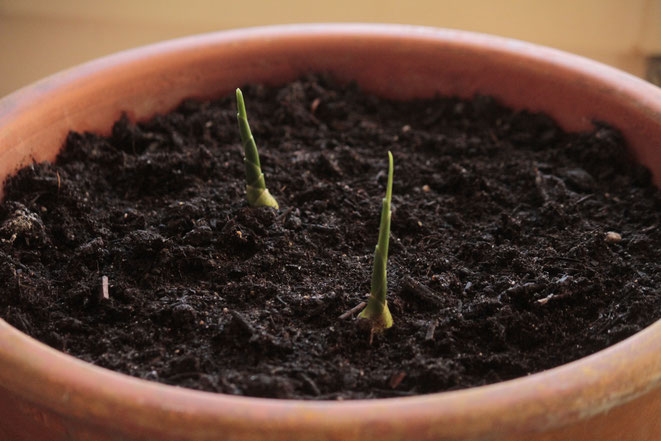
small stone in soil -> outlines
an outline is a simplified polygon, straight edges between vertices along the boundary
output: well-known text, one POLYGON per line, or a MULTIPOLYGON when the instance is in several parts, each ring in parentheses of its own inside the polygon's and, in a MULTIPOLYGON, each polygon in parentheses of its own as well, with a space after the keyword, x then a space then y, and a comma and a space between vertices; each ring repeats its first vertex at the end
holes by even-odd
POLYGON ((615 243, 620 242, 622 239, 622 235, 616 232, 610 231, 605 234, 605 241, 611 243, 615 243))

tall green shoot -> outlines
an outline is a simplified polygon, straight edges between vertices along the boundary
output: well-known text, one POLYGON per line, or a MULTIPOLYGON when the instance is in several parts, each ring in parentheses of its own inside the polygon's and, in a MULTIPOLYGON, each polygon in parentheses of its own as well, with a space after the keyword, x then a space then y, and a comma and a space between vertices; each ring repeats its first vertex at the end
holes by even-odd
POLYGON ((264 176, 262 172, 258 151, 248 123, 244 100, 241 90, 236 88, 237 111, 238 110, 237 116, 241 140, 245 156, 244 161, 246 177, 246 194, 249 205, 256 207, 259 206, 266 206, 279 208, 278 203, 266 187, 264 176))
POLYGON ((393 155, 388 151, 389 162, 389 166, 386 195, 382 202, 382 207, 378 242, 376 246, 375 251, 373 270, 371 282, 371 292, 366 306, 363 311, 359 314, 359 318, 365 319, 369 321, 371 325, 371 334, 370 341, 374 333, 381 332, 393 325, 393 320, 387 304, 386 296, 387 292, 387 272, 386 268, 387 262, 390 231, 391 215, 391 203, 393 176, 393 155))

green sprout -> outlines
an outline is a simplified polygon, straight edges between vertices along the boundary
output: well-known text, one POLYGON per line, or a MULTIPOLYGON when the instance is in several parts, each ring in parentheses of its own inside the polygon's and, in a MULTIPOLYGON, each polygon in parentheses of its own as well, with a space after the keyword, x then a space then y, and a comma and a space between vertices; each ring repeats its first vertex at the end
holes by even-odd
POLYGON ((382 207, 378 242, 375 250, 374 263, 371 284, 371 292, 366 306, 363 311, 359 314, 359 318, 365 319, 369 321, 371 325, 371 333, 370 342, 374 333, 382 332, 385 329, 390 328, 393 324, 393 320, 387 304, 386 296, 387 290, 387 273, 386 266, 387 262, 390 231, 391 215, 391 203, 393 176, 393 155, 388 151, 389 161, 389 166, 386 195, 382 202, 382 207))
POLYGON ((257 148, 249 126, 243 96, 241 90, 236 88, 237 109, 238 111, 237 116, 241 140, 245 156, 244 160, 246 176, 246 193, 249 205, 254 207, 265 206, 279 208, 278 203, 266 187, 264 176, 262 172, 257 148))

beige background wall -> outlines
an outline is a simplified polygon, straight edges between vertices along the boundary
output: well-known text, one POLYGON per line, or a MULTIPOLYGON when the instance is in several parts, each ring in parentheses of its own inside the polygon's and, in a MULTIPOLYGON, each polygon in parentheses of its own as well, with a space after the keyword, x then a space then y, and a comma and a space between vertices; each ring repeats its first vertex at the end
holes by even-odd
POLYGON ((456 28, 495 34, 540 43, 583 55, 613 65, 637 75, 644 75, 644 56, 654 53, 661 54, 661 0, 502 0, 340 0, 318 1, 290 0, 215 0, 120 0, 99 2, 92 0, 0 0, 0 97, 5 95, 44 76, 94 58, 124 49, 189 34, 239 27, 283 23, 338 21, 404 23, 456 28))

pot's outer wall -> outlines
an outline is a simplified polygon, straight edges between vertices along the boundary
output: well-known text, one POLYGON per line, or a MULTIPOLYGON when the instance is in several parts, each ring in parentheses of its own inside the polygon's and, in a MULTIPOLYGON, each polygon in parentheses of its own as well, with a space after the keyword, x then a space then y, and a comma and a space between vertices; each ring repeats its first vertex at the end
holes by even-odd
MULTIPOLYGON (((0 176, 4 177, 33 160, 54 160, 69 130, 107 133, 124 110, 136 121, 170 110, 186 97, 216 97, 250 82, 284 83, 307 72, 328 71, 378 94, 399 99, 431 96, 435 93, 471 96, 477 93, 494 95, 510 106, 548 112, 569 130, 586 130, 594 119, 614 123, 623 133, 640 161, 652 169, 656 183, 661 184, 661 90, 632 76, 576 56, 520 42, 464 32, 391 25, 312 25, 265 28, 212 34, 172 41, 108 57, 53 76, 0 100, 0 176)), ((97 368, 60 353, 24 335, 0 319, 0 441, 45 440, 248 440, 409 440, 539 441, 546 440, 658 441, 661 434, 661 321, 605 351, 550 371, 486 387, 420 397, 339 403, 268 400, 210 394, 150 383, 97 368)))

